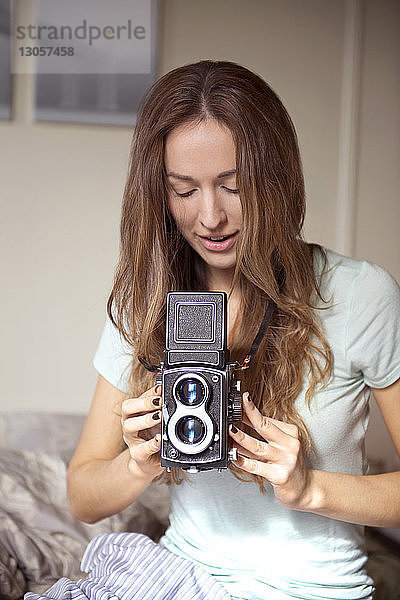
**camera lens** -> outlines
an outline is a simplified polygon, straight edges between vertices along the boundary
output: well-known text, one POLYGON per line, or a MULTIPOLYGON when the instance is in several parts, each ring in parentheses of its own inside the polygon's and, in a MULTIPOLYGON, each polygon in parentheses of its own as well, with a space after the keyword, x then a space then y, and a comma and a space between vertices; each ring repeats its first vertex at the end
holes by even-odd
POLYGON ((195 444, 199 442, 204 438, 205 434, 205 426, 203 422, 198 418, 193 416, 187 416, 180 419, 176 425, 176 429, 177 437, 183 442, 187 444, 195 444))
POLYGON ((199 379, 191 378, 182 379, 177 386, 176 392, 179 399, 182 403, 188 406, 195 406, 200 404, 203 400, 205 396, 206 392, 204 385, 199 379))

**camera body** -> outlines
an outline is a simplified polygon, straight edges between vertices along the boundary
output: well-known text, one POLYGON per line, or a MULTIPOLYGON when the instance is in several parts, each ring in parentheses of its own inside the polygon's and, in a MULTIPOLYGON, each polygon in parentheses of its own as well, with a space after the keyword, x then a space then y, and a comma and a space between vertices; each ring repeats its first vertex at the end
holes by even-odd
POLYGON ((240 390, 240 381, 234 377, 238 364, 229 362, 229 351, 227 347, 227 295, 223 292, 172 292, 167 295, 166 340, 163 362, 156 381, 162 385, 162 424, 161 465, 169 469, 178 467, 191 472, 213 469, 226 469, 230 460, 236 457, 229 448, 228 424, 242 420, 242 408, 240 390))

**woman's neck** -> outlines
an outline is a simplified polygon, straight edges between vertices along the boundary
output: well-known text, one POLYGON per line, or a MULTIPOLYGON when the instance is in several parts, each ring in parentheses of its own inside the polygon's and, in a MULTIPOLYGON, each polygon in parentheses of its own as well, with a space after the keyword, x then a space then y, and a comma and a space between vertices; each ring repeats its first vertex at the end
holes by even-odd
POLYGON ((228 295, 231 291, 232 284, 234 272, 233 270, 209 269, 208 267, 206 274, 207 287, 209 291, 225 291, 228 295))
POLYGON ((236 334, 240 325, 240 316, 241 296, 240 287, 236 284, 232 290, 233 271, 227 271, 220 270, 213 272, 209 270, 207 273, 207 289, 210 291, 226 292, 228 295, 228 346, 232 345, 236 334))

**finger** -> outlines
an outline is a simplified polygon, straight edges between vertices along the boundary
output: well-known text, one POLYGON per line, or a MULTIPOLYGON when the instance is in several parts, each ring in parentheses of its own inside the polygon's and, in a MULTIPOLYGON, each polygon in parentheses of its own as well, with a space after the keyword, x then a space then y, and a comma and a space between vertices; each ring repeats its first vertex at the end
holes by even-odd
POLYGON ((140 395, 139 398, 143 398, 151 396, 157 396, 161 395, 161 385, 157 384, 157 385, 150 388, 140 395))
POLYGON ((150 388, 144 392, 141 396, 150 396, 155 394, 156 395, 160 395, 161 393, 161 386, 162 385, 158 384, 150 388))
POLYGON ((240 454, 238 454, 237 459, 233 462, 236 466, 251 474, 258 475, 268 480, 265 468, 266 464, 256 459, 240 454))
POLYGON ((161 406, 161 397, 156 395, 155 394, 154 389, 152 394, 148 393, 137 398, 130 398, 123 401, 121 409, 122 418, 125 419, 131 416, 136 415, 138 416, 148 412, 153 411, 161 406))
POLYGON ((245 455, 259 460, 268 461, 278 461, 281 457, 282 451, 265 441, 257 439, 247 434, 234 426, 230 426, 229 430, 229 434, 238 446, 238 453, 243 454, 243 449, 245 449, 245 455))
POLYGON ((123 434, 129 438, 137 435, 141 431, 149 429, 160 423, 161 419, 161 415, 160 411, 156 411, 152 413, 134 417, 131 417, 123 420, 122 423, 123 434))
POLYGON ((135 445, 131 450, 131 455, 134 460, 139 463, 143 463, 148 461, 156 454, 160 451, 161 445, 161 435, 157 434, 156 436, 149 440, 139 444, 135 445))
POLYGON ((268 441, 274 443, 279 446, 284 446, 291 443, 290 440, 298 440, 299 437, 296 425, 282 422, 262 415, 251 400, 247 391, 243 396, 243 405, 246 415, 255 431, 268 441))
POLYGON ((286 467, 277 463, 265 463, 239 454, 234 464, 241 469, 249 473, 261 476, 273 486, 283 486, 287 484, 290 478, 290 473, 286 467))
MULTIPOLYGON (((299 432, 298 427, 294 424, 286 423, 282 421, 269 417, 272 423, 276 425, 280 429, 284 432, 293 437, 299 438, 299 432)), ((252 424, 248 418, 247 418, 245 413, 243 413, 242 420, 241 422, 253 428, 252 424)))
POLYGON ((159 423, 152 427, 148 429, 140 431, 138 435, 139 435, 139 437, 147 441, 154 437, 157 433, 161 433, 161 422, 159 422, 159 423))
POLYGON ((273 475, 272 465, 269 463, 264 463, 256 459, 239 454, 236 461, 234 461, 236 466, 251 474, 258 475, 262 477, 268 481, 268 482, 273 483, 274 478, 273 475))
MULTIPOLYGON (((270 421, 285 433, 286 433, 292 437, 299 439, 299 430, 297 426, 293 424, 288 423, 269 417, 270 421)), ((249 419, 244 414, 242 418, 242 423, 248 425, 251 429, 255 431, 253 426, 249 419)))
POLYGON ((255 460, 259 460, 258 458, 249 451, 245 449, 241 446, 239 446, 233 442, 232 447, 237 449, 237 453, 244 456, 255 460))

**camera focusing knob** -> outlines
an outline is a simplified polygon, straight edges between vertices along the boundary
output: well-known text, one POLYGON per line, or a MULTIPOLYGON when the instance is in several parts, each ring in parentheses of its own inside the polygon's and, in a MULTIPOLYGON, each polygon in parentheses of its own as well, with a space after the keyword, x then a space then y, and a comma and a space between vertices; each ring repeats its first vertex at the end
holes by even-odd
POLYGON ((240 422, 242 419, 242 396, 238 393, 233 393, 231 397, 230 402, 229 420, 231 423, 236 422, 240 422))

